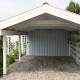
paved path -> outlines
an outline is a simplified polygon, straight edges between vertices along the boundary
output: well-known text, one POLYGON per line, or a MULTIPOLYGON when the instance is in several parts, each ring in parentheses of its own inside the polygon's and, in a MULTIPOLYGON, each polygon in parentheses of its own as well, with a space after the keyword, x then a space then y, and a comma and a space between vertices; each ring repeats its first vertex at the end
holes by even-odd
POLYGON ((22 57, 22 61, 21 63, 17 62, 13 63, 10 67, 7 68, 7 76, 5 77, 1 77, 0 80, 80 80, 80 66, 76 64, 76 62, 70 57, 36 57, 28 56, 24 56, 22 57))

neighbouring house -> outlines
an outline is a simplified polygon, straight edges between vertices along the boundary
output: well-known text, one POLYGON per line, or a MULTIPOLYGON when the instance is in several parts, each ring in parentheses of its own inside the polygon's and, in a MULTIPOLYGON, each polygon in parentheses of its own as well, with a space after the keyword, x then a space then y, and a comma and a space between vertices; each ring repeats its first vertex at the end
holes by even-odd
POLYGON ((8 19, 0 22, 0 35, 3 35, 3 74, 6 75, 6 35, 19 35, 19 64, 21 61, 21 35, 27 35, 27 40, 26 45, 27 43, 26 50, 26 55, 33 56, 72 56, 79 65, 80 63, 80 15, 64 10, 59 9, 52 6, 45 2, 43 5, 34 9, 30 10, 18 15, 8 19))

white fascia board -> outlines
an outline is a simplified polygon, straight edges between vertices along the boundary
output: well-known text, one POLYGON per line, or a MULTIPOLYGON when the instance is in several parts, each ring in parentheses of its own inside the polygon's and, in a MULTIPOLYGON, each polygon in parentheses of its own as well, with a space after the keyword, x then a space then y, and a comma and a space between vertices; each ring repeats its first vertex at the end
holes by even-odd
POLYGON ((70 17, 74 17, 76 19, 80 19, 80 15, 66 10, 61 10, 63 9, 56 8, 52 6, 47 7, 49 6, 45 7, 49 10, 51 10, 55 12, 59 12, 57 13, 62 14, 70 17))
POLYGON ((48 9, 50 10, 47 9, 46 13, 53 15, 57 17, 59 17, 66 20, 79 24, 80 24, 80 16, 78 16, 80 15, 76 16, 76 19, 74 16, 76 15, 73 16, 67 15, 63 13, 61 13, 57 11, 58 12, 48 9), (78 17, 78 18, 77 19, 77 17, 78 17))
POLYGON ((80 24, 80 16, 74 13, 67 11, 58 9, 54 7, 48 5, 44 5, 42 6, 37 8, 26 12, 24 13, 11 18, 4 21, 0 22, 0 29, 3 29, 16 24, 24 21, 32 18, 40 15, 46 13, 59 17, 73 22, 79 24, 80 24))
POLYGON ((46 13, 47 13, 57 17, 59 17, 66 20, 79 24, 80 24, 80 15, 69 11, 63 10, 50 6, 47 6, 46 4, 46 11, 45 9, 46 13))
POLYGON ((4 30, 0 30, 0 35, 27 35, 29 33, 25 32, 21 32, 13 31, 4 30))
POLYGON ((4 29, 5 28, 16 24, 24 21, 29 19, 40 15, 45 13, 45 6, 43 6, 38 8, 37 8, 30 11, 24 13, 20 15, 14 17, 1 22, 0 23, 0 29, 4 29))

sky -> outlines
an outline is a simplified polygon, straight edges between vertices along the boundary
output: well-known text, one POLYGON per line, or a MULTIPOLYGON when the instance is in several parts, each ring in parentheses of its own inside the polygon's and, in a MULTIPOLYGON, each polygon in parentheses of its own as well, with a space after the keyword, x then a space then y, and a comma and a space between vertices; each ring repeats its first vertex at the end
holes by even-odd
MULTIPOLYGON (((14 16, 29 10, 40 6, 45 2, 48 2, 49 4, 50 5, 64 10, 69 4, 69 3, 71 0, 0 0, 0 19, 1 21, 14 16)), ((73 0, 73 1, 77 3, 77 1, 80 5, 80 0, 73 0)))

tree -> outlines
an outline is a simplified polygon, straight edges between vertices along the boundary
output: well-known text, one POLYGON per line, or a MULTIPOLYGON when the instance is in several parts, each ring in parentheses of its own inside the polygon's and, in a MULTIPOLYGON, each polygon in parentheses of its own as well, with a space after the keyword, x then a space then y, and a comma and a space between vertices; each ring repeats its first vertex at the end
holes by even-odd
POLYGON ((76 5, 76 13, 79 14, 80 14, 80 7, 78 3, 76 5))
POLYGON ((69 6, 67 6, 66 10, 79 14, 80 14, 80 5, 79 4, 74 2, 75 1, 70 0, 72 1, 69 3, 69 6))

